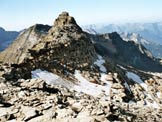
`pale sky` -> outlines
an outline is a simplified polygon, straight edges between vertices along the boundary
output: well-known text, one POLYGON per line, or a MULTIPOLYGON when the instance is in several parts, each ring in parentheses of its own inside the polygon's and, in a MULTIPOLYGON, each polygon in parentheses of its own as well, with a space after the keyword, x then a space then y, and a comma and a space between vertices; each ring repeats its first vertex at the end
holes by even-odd
POLYGON ((63 11, 68 11, 70 15, 75 17, 76 20, 79 25, 84 25, 100 23, 120 23, 131 22, 151 22, 162 21, 162 0, 0 0, 0 27, 2 27, 6 29, 7 30, 21 30, 37 23, 43 24, 47 24, 52 25, 56 17, 63 11))

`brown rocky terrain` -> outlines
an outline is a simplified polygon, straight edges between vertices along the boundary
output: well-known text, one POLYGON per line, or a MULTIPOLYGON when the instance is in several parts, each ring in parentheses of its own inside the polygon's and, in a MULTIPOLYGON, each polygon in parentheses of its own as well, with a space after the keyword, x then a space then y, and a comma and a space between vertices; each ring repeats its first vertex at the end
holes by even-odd
MULTIPOLYGON (((122 84, 118 78, 117 74, 109 74, 107 78, 112 84, 109 97, 103 93, 96 97, 81 92, 79 93, 74 90, 65 88, 65 87, 58 85, 52 85, 47 84, 44 80, 38 79, 27 79, 29 80, 19 79, 17 82, 9 81, 1 77, 0 82, 0 95, 1 99, 0 104, 0 121, 3 122, 45 122, 49 121, 54 122, 66 122, 64 121, 73 122, 113 122, 117 121, 124 122, 158 122, 162 121, 162 111, 161 107, 160 107, 162 103, 161 86, 162 77, 155 77, 146 81, 148 85, 148 91, 145 91, 140 85, 135 83, 130 80, 127 81, 129 88, 122 84), (146 100, 150 102, 150 104, 145 104, 146 100), (149 93, 151 97, 146 95, 149 93), (160 94, 154 94, 158 92, 160 94)), ((4 71, 3 72, 1 68, 1 74, 5 74, 10 69, 7 67, 3 67, 4 71)))
MULTIPOLYGON (((113 33, 108 35, 95 37, 83 31, 77 24, 74 18, 70 16, 67 12, 63 12, 55 21, 52 27, 40 25, 33 26, 22 33, 13 43, 10 47, 0 54, 0 58, 2 62, 0 65, 0 121, 3 122, 60 122, 130 122, 158 122, 162 121, 162 93, 161 89, 162 83, 162 74, 141 71, 129 66, 124 65, 124 67, 118 65, 119 62, 112 59, 111 55, 121 51, 119 51, 120 46, 126 45, 124 51, 125 52, 118 53, 122 56, 116 55, 116 59, 119 59, 123 64, 124 59, 120 59, 123 56, 128 56, 125 50, 132 51, 132 49, 127 47, 132 47, 133 44, 125 44, 118 35, 119 34, 113 33), (108 48, 99 50, 98 40, 102 41, 101 46, 102 47, 110 46, 108 48), (108 53, 108 57, 104 55, 108 53)), ((139 56, 144 55, 145 59, 146 60, 150 59, 151 64, 160 66, 155 60, 148 56, 146 51, 142 55, 137 46, 133 46, 135 51, 135 56, 139 56)), ((133 60, 130 56, 131 61, 133 60)))

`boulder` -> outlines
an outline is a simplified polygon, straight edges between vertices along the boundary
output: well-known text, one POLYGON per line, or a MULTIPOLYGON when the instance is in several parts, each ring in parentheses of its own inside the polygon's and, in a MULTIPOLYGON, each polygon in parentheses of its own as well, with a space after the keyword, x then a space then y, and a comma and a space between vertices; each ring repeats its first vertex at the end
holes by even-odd
POLYGON ((72 104, 71 109, 76 112, 80 112, 82 110, 83 106, 82 107, 81 103, 77 102, 79 103, 76 103, 72 104))
POLYGON ((30 79, 32 80, 26 81, 21 83, 21 86, 24 87, 34 89, 45 89, 47 84, 46 83, 46 82, 40 79, 30 79))

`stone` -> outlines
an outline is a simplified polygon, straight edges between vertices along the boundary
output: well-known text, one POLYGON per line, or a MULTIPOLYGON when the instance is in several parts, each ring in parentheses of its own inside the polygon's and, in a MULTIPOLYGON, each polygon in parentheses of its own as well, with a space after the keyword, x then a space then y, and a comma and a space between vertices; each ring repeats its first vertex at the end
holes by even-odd
POLYGON ((27 94, 23 91, 21 91, 18 93, 18 97, 21 98, 25 97, 26 95, 27 94))
POLYGON ((113 75, 111 74, 109 74, 107 75, 105 80, 109 81, 113 81, 113 75))
POLYGON ((74 112, 70 109, 69 109, 63 108, 65 109, 58 109, 56 113, 57 117, 56 115, 56 118, 59 119, 63 118, 73 115, 74 112))
POLYGON ((72 24, 76 25, 76 22, 73 17, 69 16, 69 13, 67 12, 62 12, 56 20, 55 19, 54 26, 57 27, 61 27, 67 24, 72 24))
POLYGON ((91 115, 100 115, 104 114, 104 111, 100 108, 96 108, 92 110, 94 111, 91 112, 91 115))
POLYGON ((46 110, 52 107, 52 105, 50 104, 43 104, 42 106, 44 111, 45 110, 46 110))
POLYGON ((77 102, 79 103, 76 103, 72 104, 71 109, 76 112, 80 112, 82 110, 83 106, 82 107, 81 103, 77 102))
POLYGON ((80 112, 77 116, 78 121, 83 122, 94 122, 94 119, 91 115, 90 117, 90 112, 86 111, 81 111, 83 112, 80 112))
POLYGON ((26 121, 27 121, 39 115, 38 114, 38 113, 35 108, 23 106, 21 108, 22 114, 24 114, 24 116, 23 120, 26 121))
POLYGON ((46 85, 45 81, 44 81, 40 79, 32 79, 28 82, 26 81, 20 84, 22 85, 20 86, 33 89, 43 89, 47 86, 46 85))
POLYGON ((102 115, 100 116, 96 116, 94 117, 96 121, 101 122, 109 122, 105 116, 106 115, 102 115))
POLYGON ((18 109, 10 108, 0 108, 0 120, 1 122, 5 122, 10 119, 10 118, 14 116, 14 114, 18 113, 20 111, 18 109))

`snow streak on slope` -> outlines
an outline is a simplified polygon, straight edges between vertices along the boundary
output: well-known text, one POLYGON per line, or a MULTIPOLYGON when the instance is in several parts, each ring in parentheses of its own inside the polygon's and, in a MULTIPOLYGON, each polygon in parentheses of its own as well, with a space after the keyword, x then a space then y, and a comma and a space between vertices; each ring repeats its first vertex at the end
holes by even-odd
POLYGON ((141 88, 142 86, 146 92, 146 95, 152 100, 153 100, 153 103, 152 103, 146 99, 144 100, 147 106, 149 106, 155 108, 159 108, 159 106, 157 102, 155 100, 154 102, 154 98, 150 95, 148 91, 148 87, 146 83, 144 83, 138 75, 132 72, 127 72, 126 76, 130 79, 131 79, 135 82, 139 84, 140 84, 141 88))
POLYGON ((81 82, 76 86, 74 86, 74 88, 76 91, 85 93, 96 97, 104 92, 105 92, 106 95, 109 95, 110 93, 111 84, 109 83, 107 83, 109 82, 105 80, 104 75, 103 74, 101 79, 105 81, 106 85, 104 86, 92 83, 91 83, 82 76, 78 70, 76 70, 74 75, 77 80, 81 82))
POLYGON ((43 71, 39 69, 38 69, 34 71, 32 71, 32 78, 38 78, 42 79, 48 84, 61 85, 67 88, 74 90, 78 92, 82 92, 86 94, 91 95, 95 97, 98 97, 96 96, 103 94, 101 93, 106 93, 104 94, 109 95, 110 93, 111 83, 110 83, 104 79, 106 78, 105 74, 101 74, 101 80, 107 84, 105 85, 104 86, 92 83, 91 83, 82 76, 78 70, 76 70, 74 76, 79 82, 78 84, 74 84, 73 82, 68 81, 64 79, 63 79, 57 75, 49 72, 47 71, 43 71))
POLYGON ((32 71, 32 78, 40 78, 46 81, 47 84, 51 84, 55 81, 57 81, 60 77, 54 74, 47 71, 43 71, 39 69, 38 69, 34 71, 32 71))
POLYGON ((104 65, 102 65, 106 62, 105 61, 102 56, 98 55, 98 59, 93 63, 96 65, 100 68, 100 71, 106 73, 107 71, 104 65))
POLYGON ((142 86, 147 92, 147 85, 143 82, 139 76, 132 72, 127 72, 126 76, 130 79, 131 79, 142 86))
POLYGON ((36 69, 38 70, 35 70, 31 72, 32 74, 32 78, 36 78, 44 80, 47 84, 61 85, 65 87, 71 89, 74 84, 71 82, 67 80, 63 79, 59 76, 50 72, 44 70, 43 72, 41 69, 36 69))

